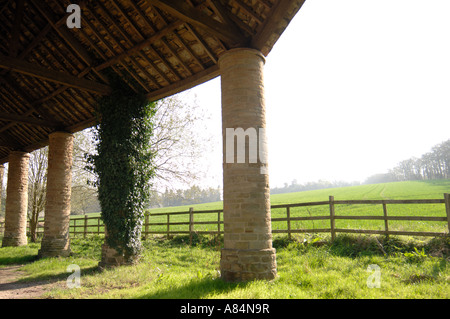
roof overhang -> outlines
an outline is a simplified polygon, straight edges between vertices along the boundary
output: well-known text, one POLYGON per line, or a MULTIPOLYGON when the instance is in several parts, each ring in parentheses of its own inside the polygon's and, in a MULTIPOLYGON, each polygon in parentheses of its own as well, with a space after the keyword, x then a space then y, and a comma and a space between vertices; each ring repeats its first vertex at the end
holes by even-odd
POLYGON ((132 89, 145 91, 150 100, 157 100, 193 87, 220 75, 217 62, 220 55, 230 49, 238 47, 248 47, 260 50, 264 55, 268 55, 274 45, 291 20, 303 4, 304 0, 151 0, 130 1, 122 0, 87 0, 83 1, 65 0, 0 0, 0 137, 0 163, 7 162, 9 150, 21 150, 30 152, 48 144, 48 134, 56 130, 76 132, 96 124, 94 112, 97 99, 111 91, 108 82, 107 72, 113 72, 125 79, 132 89), (69 28, 66 21, 74 17, 72 11, 67 12, 67 8, 72 3, 80 6, 81 28, 69 28))

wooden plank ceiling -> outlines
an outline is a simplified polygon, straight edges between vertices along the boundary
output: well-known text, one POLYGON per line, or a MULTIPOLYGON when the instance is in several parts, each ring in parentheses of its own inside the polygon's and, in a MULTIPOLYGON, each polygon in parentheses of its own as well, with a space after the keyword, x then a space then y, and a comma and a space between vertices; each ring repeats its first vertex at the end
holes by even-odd
POLYGON ((7 162, 10 150, 32 151, 48 144, 48 133, 58 130, 75 132, 96 124, 94 112, 97 98, 110 92, 107 74, 114 72, 123 78, 135 90, 144 89, 150 100, 156 100, 185 90, 219 75, 217 60, 223 52, 236 47, 249 47, 258 49, 267 55, 290 21, 303 4, 304 0, 124 0, 0 0, 0 163, 7 162), (81 6, 81 28, 68 29, 66 22, 69 15, 65 10, 72 2, 81 6))

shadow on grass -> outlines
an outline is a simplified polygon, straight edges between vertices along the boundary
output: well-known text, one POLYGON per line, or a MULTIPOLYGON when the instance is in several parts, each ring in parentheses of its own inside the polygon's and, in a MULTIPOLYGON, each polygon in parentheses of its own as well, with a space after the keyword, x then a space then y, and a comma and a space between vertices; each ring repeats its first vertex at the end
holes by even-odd
MULTIPOLYGON (((30 283, 34 282, 38 283, 42 282, 53 283, 51 282, 65 281, 71 273, 65 271, 57 274, 46 274, 38 275, 30 277, 26 277, 18 279, 17 282, 30 282, 30 283)), ((94 267, 82 268, 81 271, 82 276, 86 276, 101 273, 101 269, 100 271, 97 266, 92 266, 94 267)))
POLYGON ((133 296, 134 299, 200 299, 206 296, 209 298, 230 292, 238 288, 243 288, 250 284, 249 282, 239 283, 229 283, 217 278, 205 278, 201 279, 195 279, 188 282, 184 286, 173 288, 169 288, 155 292, 133 296))
POLYGON ((20 264, 24 264, 33 262, 37 259, 38 249, 38 245, 34 244, 29 244, 29 245, 17 247, 0 247, 0 266, 9 265, 20 264))
POLYGON ((10 257, 0 257, 0 266, 15 265, 20 265, 30 263, 35 261, 38 259, 37 254, 31 254, 27 255, 10 257))

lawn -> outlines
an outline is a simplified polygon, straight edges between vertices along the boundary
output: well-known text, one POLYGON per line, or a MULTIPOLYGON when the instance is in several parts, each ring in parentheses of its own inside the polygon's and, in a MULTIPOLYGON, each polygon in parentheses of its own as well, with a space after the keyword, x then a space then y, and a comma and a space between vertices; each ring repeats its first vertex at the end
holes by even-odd
POLYGON ((220 279, 219 265, 221 242, 214 237, 196 236, 193 246, 188 246, 188 237, 176 237, 171 240, 154 237, 143 242, 144 247, 140 263, 133 266, 125 266, 100 272, 96 269, 100 256, 100 246, 104 238, 100 236, 72 240, 73 256, 66 258, 49 258, 33 261, 39 245, 31 244, 26 247, 13 249, 9 248, 0 248, 0 265, 15 263, 26 263, 22 269, 28 274, 21 280, 66 280, 69 275, 66 268, 73 263, 81 268, 80 288, 61 288, 52 291, 45 296, 51 298, 84 298, 181 299, 311 299, 406 298, 448 299, 450 295, 450 269, 447 264, 450 259, 450 240, 446 238, 419 241, 415 239, 387 239, 383 237, 339 235, 332 244, 328 238, 319 238, 306 235, 289 240, 285 237, 275 237, 274 244, 277 250, 278 277, 272 281, 256 281, 245 283, 225 283, 220 279), (379 286, 369 287, 378 278, 379 286))
MULTIPOLYGON (((195 235, 193 245, 189 245, 189 236, 176 236, 170 240, 163 236, 151 236, 144 242, 140 264, 98 272, 97 268, 101 252, 102 236, 72 237, 71 244, 73 255, 67 258, 50 258, 35 260, 40 243, 17 248, 0 248, 0 265, 23 264, 22 270, 27 272, 22 280, 66 280, 69 275, 66 268, 73 263, 81 268, 81 287, 77 289, 62 288, 51 291, 46 297, 53 298, 80 298, 185 299, 219 299, 262 298, 323 299, 400 298, 404 299, 419 298, 448 299, 450 295, 450 239, 400 236, 387 238, 383 236, 338 234, 337 239, 331 243, 329 233, 295 235, 290 239, 281 235, 274 235, 274 246, 277 250, 278 277, 272 281, 257 281, 235 284, 223 282, 220 278, 220 250, 223 244, 218 237, 195 235), (380 285, 373 288, 369 287, 373 280, 380 285)), ((272 205, 327 200, 330 194, 337 200, 362 199, 439 199, 450 190, 450 180, 438 181, 404 182, 368 185, 275 195, 271 197, 272 205)), ((444 205, 389 205, 389 214, 432 216, 445 216, 444 205)), ((447 231, 447 223, 440 222, 391 222, 390 229, 425 230, 442 232, 447 231)), ((380 205, 348 206, 338 205, 335 214, 368 215, 372 214, 383 215, 380 205)), ((354 221, 336 220, 336 227, 366 228, 371 229, 382 228, 382 221, 354 221)), ((291 216, 329 215, 328 206, 291 209, 291 216)), ((292 227, 311 228, 329 227, 326 221, 315 220, 307 223, 302 221, 292 227)), ((222 209, 222 202, 194 205, 194 210, 222 209)), ((150 213, 173 211, 187 211, 189 206, 172 208, 151 209, 150 213)), ((272 209, 272 218, 283 217, 286 209, 272 209)), ((173 215, 170 222, 189 220, 184 216, 173 215)), ((200 215, 205 220, 217 220, 217 214, 200 215)), ((285 222, 273 223, 273 229, 285 228, 285 222)), ((215 230, 217 225, 201 225, 197 227, 211 227, 215 230)), ((166 216, 160 216, 161 223, 166 221, 166 216)), ((164 230, 166 226, 157 226, 164 230)))
MULTIPOLYGON (((376 184, 337 188, 282 194, 271 195, 271 205, 302 203, 306 202, 327 201, 330 195, 336 200, 371 200, 394 199, 444 199, 444 193, 450 192, 450 180, 438 180, 434 181, 414 181, 376 184)), ((392 204, 387 206, 389 216, 427 216, 442 217, 446 216, 444 204, 392 204)), ((448 227, 446 222, 415 221, 389 221, 389 230, 410 231, 447 232, 448 227)), ((161 208, 149 210, 151 223, 167 223, 167 216, 152 216, 152 214, 171 212, 188 212, 190 206, 196 211, 207 210, 220 210, 224 207, 222 201, 204 204, 161 208)), ((343 215, 354 215, 383 216, 383 205, 366 205, 336 205, 336 216, 343 215)), ((336 220, 336 228, 384 230, 384 220, 336 220)), ((297 207, 291 208, 291 217, 326 216, 330 214, 328 205, 321 206, 297 207)), ((294 221, 290 224, 292 229, 313 229, 330 228, 330 220, 315 220, 313 221, 294 221)), ((195 215, 195 221, 218 221, 217 213, 195 215)), ((194 231, 217 231, 217 224, 196 225, 194 231)), ((272 218, 286 218, 286 208, 272 208, 272 218)), ((171 222, 189 222, 189 214, 183 215, 173 215, 169 218, 171 222)), ((285 221, 273 221, 272 230, 286 230, 287 226, 285 221)), ((170 231, 188 231, 188 225, 175 225, 170 227, 170 231)), ((166 225, 158 225, 149 227, 149 231, 158 231, 163 232, 167 230, 166 225)))
MULTIPOLYGON (((433 181, 413 181, 363 185, 357 186, 271 195, 271 205, 288 204, 321 201, 328 201, 330 194, 336 200, 353 200, 408 199, 443 199, 443 194, 450 192, 450 180, 437 180, 433 181)), ((388 216, 425 216, 446 217, 444 204, 407 204, 395 205, 388 205, 388 216)), ((446 222, 413 221, 389 221, 389 230, 410 231, 445 232, 449 229, 446 222)), ((153 214, 172 212, 188 212, 190 207, 194 207, 194 211, 211 210, 222 210, 224 204, 220 201, 216 202, 184 206, 157 208, 148 210, 150 223, 167 223, 167 216, 153 216, 153 214)), ((336 215, 364 215, 383 216, 383 210, 382 205, 336 205, 336 215)), ((336 228, 366 229, 379 230, 384 230, 384 220, 336 220, 336 228)), ((299 207, 291 208, 291 217, 329 216, 329 206, 321 206, 299 207)), ((313 221, 292 221, 291 229, 311 229, 330 228, 330 220, 315 220, 313 221)), ((217 213, 195 215, 195 222, 209 222, 218 220, 217 213)), ((189 214, 183 215, 173 215, 169 218, 171 223, 189 223, 189 214)), ((84 225, 84 216, 72 216, 71 225, 77 223, 77 231, 82 232, 84 225)), ((286 218, 286 208, 275 208, 271 210, 272 218, 286 218)), ((217 231, 217 223, 207 225, 196 225, 194 231, 217 231)), ((98 219, 87 219, 88 232, 97 232, 98 219)), ((188 231, 190 226, 186 225, 172 225, 170 231, 188 231)), ((286 222, 272 222, 272 229, 278 230, 287 228, 286 222)), ((149 226, 149 231, 166 232, 166 225, 149 226)), ((86 215, 90 218, 98 217, 99 213, 86 215)), ((99 230, 103 233, 103 226, 99 230)), ((223 222, 223 214, 220 218, 223 222)), ((72 232, 75 227, 71 227, 72 232)))

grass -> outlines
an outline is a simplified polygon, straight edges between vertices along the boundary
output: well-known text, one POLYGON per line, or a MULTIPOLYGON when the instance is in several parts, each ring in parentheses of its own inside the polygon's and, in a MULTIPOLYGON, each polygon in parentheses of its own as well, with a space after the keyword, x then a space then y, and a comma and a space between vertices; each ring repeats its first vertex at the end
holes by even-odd
MULTIPOLYGON (((450 180, 437 180, 435 181, 415 181, 375 184, 338 188, 272 195, 271 200, 272 205, 306 202, 327 201, 331 194, 337 200, 374 199, 443 199, 443 194, 450 191, 450 180)), ((425 216, 446 217, 444 204, 397 204, 387 206, 389 216, 425 216)), ((447 222, 411 221, 389 221, 389 230, 407 231, 448 232, 447 222)), ((383 216, 383 210, 382 205, 369 205, 335 205, 336 215, 366 215, 383 216)), ((336 220, 336 228, 384 230, 384 220, 336 220)), ((329 216, 329 208, 326 204, 322 206, 299 207, 291 208, 291 217, 323 216, 329 216)), ((311 229, 330 228, 329 220, 316 220, 312 221, 291 221, 291 229, 311 229)), ((191 205, 195 211, 202 210, 219 210, 223 208, 223 202, 214 202, 205 204, 191 205)), ((189 212, 189 206, 159 208, 150 210, 150 214, 154 213, 175 212, 189 212)), ((217 213, 195 215, 195 221, 217 221, 217 213)), ((271 210, 272 218, 286 218, 286 208, 275 208, 271 210)), ((195 231, 217 231, 217 225, 195 225, 195 231)), ((189 222, 189 215, 175 215, 171 216, 170 222, 189 222)), ((272 230, 287 230, 286 222, 272 222, 272 230)), ((166 216, 155 216, 150 218, 150 223, 165 223, 167 220, 166 216)), ((188 231, 188 225, 171 226, 171 231, 188 231)), ((150 230, 163 232, 167 229, 165 225, 151 226, 150 230)))
POLYGON ((81 267, 81 288, 71 289, 65 287, 51 291, 46 298, 65 298, 113 299, 117 298, 148 299, 289 299, 327 299, 392 298, 448 299, 450 295, 450 269, 448 265, 450 258, 450 238, 433 239, 423 242, 411 239, 388 239, 384 237, 339 235, 332 244, 328 239, 307 236, 290 239, 276 236, 273 243, 277 250, 278 277, 272 281, 256 281, 244 283, 226 283, 219 278, 219 265, 221 241, 214 237, 196 236, 193 246, 189 246, 187 237, 178 236, 170 240, 154 237, 143 242, 144 248, 140 263, 133 266, 125 266, 100 272, 96 269, 100 256, 100 244, 104 241, 101 236, 72 240, 73 257, 65 258, 49 258, 32 261, 38 245, 32 244, 20 249, 0 249, 0 265, 9 264, 13 260, 26 263, 22 269, 28 274, 21 280, 66 280, 69 275, 66 268, 73 263, 81 267), (380 269, 380 288, 369 288, 366 283, 372 272, 368 271, 369 265, 378 265, 380 269), (323 245, 315 246, 318 238, 323 245))
MULTIPOLYGON (((192 246, 188 245, 189 237, 177 236, 170 240, 159 237, 151 237, 144 242, 141 262, 134 266, 127 266, 98 272, 97 267, 101 253, 102 236, 90 236, 85 239, 76 237, 71 239, 73 255, 67 258, 56 258, 36 259, 39 243, 17 248, 0 248, 0 267, 13 264, 26 264, 22 269, 28 274, 20 280, 66 280, 69 275, 66 268, 73 263, 81 267, 81 289, 62 288, 51 291, 46 297, 53 298, 74 298, 191 299, 290 298, 294 299, 401 298, 449 299, 450 295, 450 267, 450 238, 428 239, 402 236, 394 237, 345 235, 339 234, 334 242, 330 242, 328 234, 317 236, 307 234, 290 239, 278 235, 274 237, 274 246, 277 250, 278 277, 272 281, 257 281, 235 284, 222 282, 219 274, 220 250, 223 243, 216 238, 196 235, 192 246), (367 284, 369 277, 375 273, 367 270, 370 265, 376 265, 380 271, 380 288, 369 288, 367 284)), ((297 193, 273 195, 271 199, 273 205, 291 203, 327 200, 330 194, 337 199, 418 199, 441 198, 450 188, 450 180, 443 181, 403 182, 330 189, 297 193)), ((389 214, 432 216, 446 216, 442 205, 388 205, 389 214)), ((441 232, 447 230, 446 223, 406 222, 390 223, 390 229, 424 230, 441 232)), ((376 214, 383 215, 380 206, 356 205, 349 207, 343 205, 336 208, 336 214, 376 214)), ((336 227, 376 229, 383 226, 376 221, 348 221, 336 220, 336 227)), ((304 209, 291 209, 291 216, 328 214, 327 206, 304 209)), ((222 202, 194 205, 194 210, 222 209, 222 202)), ((322 225, 317 221, 292 226, 303 228, 329 228, 328 223, 322 225)), ((188 207, 153 209, 151 212, 187 211, 188 207)), ((196 215, 196 220, 217 220, 217 214, 196 215)), ((187 216, 173 215, 171 222, 187 221, 187 216)), ((283 217, 284 210, 272 209, 272 217, 283 217)), ((273 223, 273 229, 285 227, 284 223, 273 223)), ((204 225, 216 230, 215 225, 204 225)), ((166 221, 165 217, 160 217, 162 222, 166 221)))
MULTIPOLYGON (((433 181, 414 181, 374 184, 339 188, 334 188, 292 193, 271 195, 271 205, 319 201, 327 201, 330 195, 334 196, 336 200, 373 199, 442 199, 444 193, 448 193, 450 189, 450 180, 437 180, 433 181)), ((431 216, 442 217, 446 216, 443 204, 397 204, 387 206, 389 216, 431 216)), ((389 221, 389 230, 409 231, 446 232, 448 228, 446 222, 412 221, 389 221)), ((383 216, 383 210, 382 205, 335 205, 336 215, 366 215, 383 216)), ((171 212, 189 212, 189 207, 193 207, 194 211, 207 210, 220 210, 224 207, 222 201, 210 203, 172 207, 157 208, 149 210, 149 214, 171 212)), ((384 230, 384 220, 336 220, 336 228, 384 230)), ((329 215, 329 206, 321 206, 299 207, 291 208, 291 217, 297 217, 329 215)), ((329 220, 316 220, 312 221, 291 221, 291 229, 309 229, 330 228, 329 220)), ((206 221, 217 221, 217 213, 209 214, 195 214, 195 222, 206 221)), ((169 220, 174 223, 189 223, 189 214, 183 215, 172 215, 169 220)), ((217 224, 195 225, 195 231, 217 231, 217 224)), ((272 218, 286 218, 286 208, 274 208, 272 212, 272 218)), ((152 223, 167 223, 167 216, 152 216, 148 222, 152 223)), ((76 230, 82 232, 84 224, 83 218, 72 216, 71 225, 76 221, 79 226, 76 230)), ((88 231, 97 232, 97 219, 88 219, 88 231)), ((275 230, 283 230, 287 229, 286 222, 273 222, 271 227, 275 230)), ((172 225, 170 231, 189 231, 189 225, 172 225)), ((165 232, 167 229, 165 225, 150 226, 149 231, 165 232)), ((93 217, 99 216, 99 213, 87 215, 93 217)), ((103 226, 99 230, 103 232, 103 226)), ((75 230, 71 226, 71 231, 75 230)))

